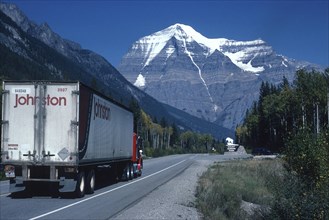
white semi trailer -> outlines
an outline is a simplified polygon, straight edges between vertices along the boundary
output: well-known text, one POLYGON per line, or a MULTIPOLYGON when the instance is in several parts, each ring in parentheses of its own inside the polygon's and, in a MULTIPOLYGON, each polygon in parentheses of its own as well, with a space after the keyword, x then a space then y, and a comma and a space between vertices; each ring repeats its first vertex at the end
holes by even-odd
POLYGON ((1 156, 6 175, 10 180, 10 192, 23 191, 27 185, 36 182, 58 182, 58 188, 60 192, 74 192, 77 197, 83 197, 85 193, 93 194, 95 186, 95 173, 99 167, 108 166, 111 173, 107 174, 120 179, 128 180, 141 174, 142 164, 142 159, 136 145, 136 136, 133 132, 133 113, 128 109, 79 82, 32 82, 4 81, 2 95, 2 117, 1 156))

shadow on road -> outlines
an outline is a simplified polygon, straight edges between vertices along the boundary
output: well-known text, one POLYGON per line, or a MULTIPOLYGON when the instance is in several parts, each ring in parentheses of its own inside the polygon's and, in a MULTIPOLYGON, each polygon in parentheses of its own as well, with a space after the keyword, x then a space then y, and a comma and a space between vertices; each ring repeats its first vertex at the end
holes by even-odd
MULTIPOLYGON (((24 191, 16 192, 9 195, 7 196, 16 199, 20 199, 36 197, 48 197, 55 198, 72 199, 76 198, 74 192, 66 193, 61 193, 58 191, 59 185, 58 183, 40 182, 30 182, 26 187, 24 191)), ((115 175, 108 175, 112 172, 109 172, 109 168, 102 168, 97 170, 95 174, 96 181, 95 190, 98 190, 109 186, 114 184, 118 182, 118 179, 113 176, 115 175)))

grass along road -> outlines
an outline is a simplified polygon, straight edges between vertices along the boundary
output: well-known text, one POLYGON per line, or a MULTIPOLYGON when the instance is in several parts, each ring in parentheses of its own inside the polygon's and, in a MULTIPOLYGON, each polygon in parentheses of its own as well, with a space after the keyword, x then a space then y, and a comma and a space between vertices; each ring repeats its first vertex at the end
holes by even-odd
POLYGON ((200 178, 198 184, 196 196, 197 196, 197 207, 203 214, 206 219, 261 219, 270 214, 270 208, 274 202, 273 182, 278 182, 281 176, 282 178, 283 168, 281 159, 267 160, 252 160, 229 161, 217 163, 209 168, 200 178))
POLYGON ((286 159, 254 159, 239 161, 229 161, 216 164, 212 166, 200 177, 196 191, 197 203, 197 207, 203 214, 206 219, 329 219, 329 190, 328 185, 314 184, 307 178, 302 178, 297 173, 288 166, 286 159))

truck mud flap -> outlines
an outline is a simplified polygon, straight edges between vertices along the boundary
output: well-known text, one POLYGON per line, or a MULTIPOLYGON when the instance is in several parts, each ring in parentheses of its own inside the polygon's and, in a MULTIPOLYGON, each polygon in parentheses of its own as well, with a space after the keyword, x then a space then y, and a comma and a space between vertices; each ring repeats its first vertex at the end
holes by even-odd
POLYGON ((74 192, 76 188, 77 181, 73 179, 61 179, 59 183, 59 192, 63 193, 70 192, 74 192))
POLYGON ((10 181, 9 190, 10 193, 20 192, 25 190, 26 188, 25 184, 24 183, 23 178, 18 178, 16 177, 15 179, 11 179, 10 181))

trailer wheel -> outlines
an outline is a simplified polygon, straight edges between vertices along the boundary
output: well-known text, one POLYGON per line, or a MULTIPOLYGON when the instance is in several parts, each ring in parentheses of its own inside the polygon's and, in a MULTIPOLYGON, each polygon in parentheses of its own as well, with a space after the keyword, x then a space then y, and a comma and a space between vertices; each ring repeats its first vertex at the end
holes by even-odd
POLYGON ((95 173, 93 169, 92 169, 88 171, 88 174, 86 180, 86 194, 92 194, 94 193, 95 185, 95 173))
POLYGON ((134 177, 134 172, 133 163, 129 163, 129 171, 130 171, 129 175, 129 179, 132 180, 134 177))
POLYGON ((129 162, 127 165, 126 163, 124 170, 123 168, 123 173, 121 179, 123 181, 128 181, 130 178, 130 167, 129 162))
POLYGON ((126 181, 130 180, 130 169, 129 162, 126 166, 125 171, 125 179, 126 181))
POLYGON ((137 164, 133 164, 133 177, 135 178, 139 177, 138 176, 137 164))
POLYGON ((84 172, 79 172, 78 176, 77 177, 77 181, 75 193, 78 198, 80 198, 84 197, 85 193, 85 176, 84 172))

